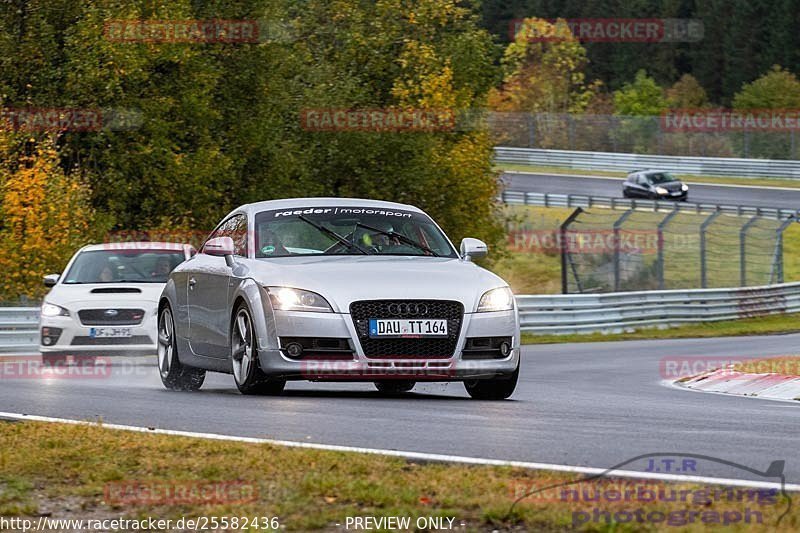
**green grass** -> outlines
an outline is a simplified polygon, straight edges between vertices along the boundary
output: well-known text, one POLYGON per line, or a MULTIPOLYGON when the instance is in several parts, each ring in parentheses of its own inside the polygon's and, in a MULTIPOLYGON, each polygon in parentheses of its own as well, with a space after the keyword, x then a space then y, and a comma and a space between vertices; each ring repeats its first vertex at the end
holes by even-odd
MULTIPOLYGON (((800 180, 790 179, 739 177, 715 177, 680 174, 678 178, 689 183, 741 185, 765 187, 794 188, 800 188, 800 180)), ((627 176, 627 172, 577 169, 519 164, 496 164, 495 168, 499 170, 539 173, 574 175, 585 175, 622 178, 627 176)))
MULTIPOLYGON (((621 509, 644 508, 649 512, 709 511, 720 512, 742 510, 742 503, 719 501, 703 506, 690 501, 639 503, 613 501, 574 503, 530 497, 513 506, 514 501, 532 490, 579 479, 574 475, 509 468, 427 463, 365 454, 345 453, 109 430, 99 426, 0 422, 0 516, 38 517, 82 519, 131 518, 232 517, 277 516, 282 527, 290 531, 342 531, 347 516, 453 517, 458 531, 575 531, 571 513, 589 507, 615 512, 621 509), (237 502, 161 502, 155 497, 146 503, 106 499, 106 489, 132 483, 159 487, 236 483, 251 489, 236 492, 237 502)), ((787 501, 781 497, 777 503, 759 507, 769 531, 796 531, 800 526, 800 507, 795 505, 776 530, 772 526, 787 509, 787 501)), ((701 523, 678 528, 662 524, 588 524, 579 529, 585 531, 705 531, 701 523)), ((688 490, 704 488, 697 485, 673 484, 669 488, 688 490)), ((750 531, 752 526, 730 525, 725 531, 750 531)), ((609 485, 597 485, 589 490, 602 490, 609 485)))
POLYGON ((544 344, 582 342, 603 342, 633 340, 689 338, 724 337, 752 335, 784 334, 800 331, 800 314, 781 314, 762 317, 687 325, 663 329, 651 328, 616 334, 593 333, 589 334, 545 335, 537 335, 523 332, 522 339, 523 344, 544 344))

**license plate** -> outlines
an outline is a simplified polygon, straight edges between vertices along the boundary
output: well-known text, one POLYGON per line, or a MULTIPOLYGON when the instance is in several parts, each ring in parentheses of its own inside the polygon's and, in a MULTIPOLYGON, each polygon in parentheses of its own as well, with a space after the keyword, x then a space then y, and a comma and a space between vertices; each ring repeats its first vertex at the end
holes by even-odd
POLYGON ((89 336, 92 338, 126 338, 132 336, 132 328, 117 328, 109 327, 107 328, 90 328, 89 336))
POLYGON ((447 319, 369 319, 369 337, 448 337, 447 323, 447 319))

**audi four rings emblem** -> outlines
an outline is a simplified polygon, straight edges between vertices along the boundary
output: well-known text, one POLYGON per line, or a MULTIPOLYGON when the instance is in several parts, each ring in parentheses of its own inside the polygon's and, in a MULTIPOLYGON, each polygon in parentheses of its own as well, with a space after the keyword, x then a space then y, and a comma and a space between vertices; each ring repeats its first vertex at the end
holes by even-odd
POLYGON ((428 314, 428 307, 426 304, 406 303, 391 303, 388 308, 389 313, 393 315, 413 315, 418 316, 428 314))

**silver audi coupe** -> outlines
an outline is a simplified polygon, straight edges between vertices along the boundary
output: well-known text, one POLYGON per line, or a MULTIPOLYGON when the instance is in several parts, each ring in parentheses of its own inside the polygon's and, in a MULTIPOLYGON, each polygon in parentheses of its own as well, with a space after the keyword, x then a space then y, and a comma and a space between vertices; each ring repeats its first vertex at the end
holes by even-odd
POLYGON ((409 205, 372 200, 337 198, 310 198, 267 201, 241 206, 228 214, 207 239, 198 253, 171 272, 158 305, 158 366, 164 386, 174 390, 197 390, 202 386, 207 370, 232 374, 239 390, 245 394, 281 394, 287 380, 334 381, 370 381, 385 395, 408 392, 420 381, 461 381, 472 398, 490 400, 508 399, 517 385, 520 361, 519 317, 512 292, 505 281, 471 261, 486 255, 488 247, 480 240, 465 237, 458 252, 439 226, 421 210, 409 205))

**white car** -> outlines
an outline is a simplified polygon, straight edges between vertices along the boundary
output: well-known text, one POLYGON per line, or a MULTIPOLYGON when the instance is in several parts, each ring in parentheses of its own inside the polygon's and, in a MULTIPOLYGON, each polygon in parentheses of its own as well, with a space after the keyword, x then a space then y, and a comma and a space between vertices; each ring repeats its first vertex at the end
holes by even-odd
POLYGON ((69 356, 94 356, 120 354, 143 355, 156 353, 156 316, 159 297, 172 270, 194 254, 195 250, 188 244, 147 242, 126 242, 89 245, 82 248, 72 257, 62 275, 56 274, 45 276, 44 283, 51 288, 41 307, 40 330, 40 351, 44 360, 57 360, 69 356))
POLYGON ((486 244, 476 239, 463 239, 459 253, 431 217, 414 206, 380 201, 342 198, 307 198, 269 201, 242 206, 226 216, 209 237, 198 254, 173 270, 159 304, 159 370, 165 387, 175 390, 196 390, 202 386, 206 371, 231 373, 240 392, 247 394, 279 394, 288 380, 335 381, 372 381, 382 393, 409 392, 418 381, 460 381, 474 399, 505 399, 515 391, 519 370, 520 339, 518 314, 513 295, 506 282, 471 261, 487 254, 486 244))

